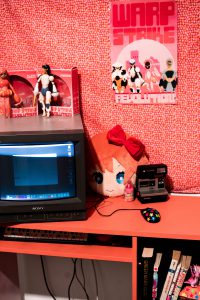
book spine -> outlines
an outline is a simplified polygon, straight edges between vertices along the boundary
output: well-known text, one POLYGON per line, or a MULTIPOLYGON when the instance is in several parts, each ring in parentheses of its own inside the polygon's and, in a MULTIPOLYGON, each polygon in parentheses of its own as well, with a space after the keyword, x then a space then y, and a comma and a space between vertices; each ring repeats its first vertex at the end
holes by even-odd
POLYGON ((171 286, 169 290, 168 297, 167 295, 167 300, 168 300, 172 299, 172 295, 174 291, 175 287, 179 274, 181 267, 181 263, 179 263, 176 269, 172 282, 171 286))
POLYGON ((168 271, 168 272, 165 283, 163 289, 160 300, 166 300, 168 295, 169 290, 174 276, 176 266, 177 262, 177 261, 173 259, 172 262, 172 263, 170 267, 171 267, 168 271))
POLYGON ((138 275, 139 275, 140 280, 138 280, 138 285, 142 286, 141 287, 141 288, 138 295, 140 300, 152 300, 151 295, 152 291, 153 271, 153 253, 154 249, 153 248, 149 248, 145 247, 144 246, 141 258, 141 260, 139 263, 140 268, 141 270, 138 275))
POLYGON ((157 291, 158 287, 157 289, 158 285, 158 273, 157 269, 156 271, 154 270, 153 276, 153 280, 152 295, 152 299, 155 300, 157 297, 157 291))
POLYGON ((178 277, 176 285, 174 291, 172 298, 172 300, 177 300, 183 284, 187 273, 187 269, 181 269, 178 277))
POLYGON ((149 259, 144 259, 143 266, 143 273, 144 271, 143 276, 143 295, 144 299, 148 299, 148 293, 149 277, 149 259))
POLYGON ((157 299, 158 295, 157 296, 158 292, 158 276, 159 276, 158 272, 162 256, 162 253, 158 253, 157 252, 156 257, 153 270, 153 277, 152 294, 152 299, 155 300, 157 299))

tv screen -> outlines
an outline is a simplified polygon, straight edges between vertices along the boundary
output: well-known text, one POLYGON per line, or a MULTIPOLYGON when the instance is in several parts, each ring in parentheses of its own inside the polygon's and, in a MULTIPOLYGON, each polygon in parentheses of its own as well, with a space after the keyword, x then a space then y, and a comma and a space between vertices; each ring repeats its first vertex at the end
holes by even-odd
POLYGON ((0 223, 12 223, 37 222, 69 220, 81 220, 86 219, 86 202, 85 169, 85 138, 80 114, 70 118, 63 117, 46 119, 41 117, 26 118, 25 122, 22 118, 14 118, 7 120, 0 119, 0 223))
POLYGON ((0 162, 1 166, 5 166, 3 175, 1 179, 1 200, 29 201, 70 198, 76 196, 76 174, 75 161, 74 142, 65 142, 65 143, 30 145, 25 144, 15 145, 8 145, 0 146, 0 162))

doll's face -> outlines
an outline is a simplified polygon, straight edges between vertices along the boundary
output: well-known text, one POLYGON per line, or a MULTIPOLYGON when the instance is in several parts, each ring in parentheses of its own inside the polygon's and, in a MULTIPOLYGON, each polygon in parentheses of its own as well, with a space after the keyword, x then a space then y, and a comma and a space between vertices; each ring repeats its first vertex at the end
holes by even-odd
POLYGON ((41 71, 41 75, 47 74, 47 70, 44 68, 42 68, 41 71))
POLYGON ((105 170, 105 172, 100 171, 100 170, 97 166, 96 170, 93 170, 91 175, 90 184, 93 190, 100 194, 111 197, 119 196, 124 194, 124 187, 125 189, 124 180, 125 169, 114 157, 113 160, 113 172, 109 172, 108 170, 105 170))
POLYGON ((6 70, 2 70, 1 74, 0 72, 0 76, 3 80, 4 79, 7 77, 7 71, 6 70))

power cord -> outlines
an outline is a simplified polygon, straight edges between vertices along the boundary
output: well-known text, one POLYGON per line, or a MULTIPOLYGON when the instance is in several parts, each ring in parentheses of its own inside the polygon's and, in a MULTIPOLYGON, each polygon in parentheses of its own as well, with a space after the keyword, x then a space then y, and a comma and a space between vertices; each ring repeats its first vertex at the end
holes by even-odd
POLYGON ((83 280, 83 285, 85 289, 86 287, 86 282, 84 270, 83 265, 83 259, 80 259, 80 263, 81 269, 83 280))
MULTIPOLYGON (((141 211, 141 210, 139 207, 138 209, 136 208, 131 209, 121 208, 115 210, 109 214, 105 214, 101 213, 99 209, 98 208, 98 204, 100 203, 95 203, 95 205, 93 206, 99 215, 103 217, 109 217, 116 213, 116 212, 123 211, 141 211)), ((104 199, 104 202, 106 199, 108 198, 104 199)))
POLYGON ((102 204, 107 202, 105 201, 109 199, 109 197, 99 197, 95 202, 91 201, 89 201, 93 203, 93 205, 92 205, 86 209, 89 210, 94 208, 100 216, 105 217, 109 217, 116 213, 116 212, 121 211, 132 211, 137 210, 135 211, 140 211, 143 209, 137 208, 139 209, 135 208, 131 209, 121 208, 115 210, 109 214, 105 214, 101 213, 99 209, 98 208, 98 204, 102 204))
MULTIPOLYGON (((76 264, 78 259, 72 259, 73 265, 74 266, 73 269, 73 273, 70 283, 68 287, 68 299, 71 300, 71 287, 75 277, 82 288, 86 296, 87 300, 89 300, 89 296, 86 290, 85 285, 85 275, 83 275, 84 281, 84 283, 82 283, 77 274, 76 268, 76 264)), ((82 274, 84 274, 83 265, 82 267, 82 274)))
POLYGON ((86 283, 85 278, 84 270, 83 269, 83 264, 81 268, 81 269, 84 280, 84 282, 82 283, 77 274, 77 273, 76 271, 75 276, 77 280, 82 288, 86 296, 87 300, 89 300, 89 296, 86 290, 85 283, 86 283))
POLYGON ((71 300, 71 292, 70 292, 73 281, 75 277, 75 270, 76 272, 75 268, 75 264, 74 263, 73 273, 70 283, 68 287, 68 299, 71 300))
POLYGON ((44 279, 46 287, 49 293, 52 298, 52 299, 56 300, 56 298, 51 291, 48 284, 45 271, 43 257, 42 255, 40 256, 42 268, 43 274, 44 279))
MULTIPOLYGON (((83 284, 77 275, 76 266, 78 259, 72 259, 73 265, 73 272, 72 277, 70 281, 70 283, 68 287, 68 299, 71 300, 71 292, 70 292, 72 284, 74 280, 75 277, 82 288, 86 296, 87 300, 89 300, 89 296, 86 290, 86 286, 85 288, 86 283, 85 276, 84 272, 82 259, 80 260, 81 262, 81 270, 83 278, 83 284)), ((56 300, 56 298, 53 294, 50 289, 47 281, 45 269, 44 264, 43 256, 40 256, 41 263, 43 275, 46 287, 48 291, 50 296, 52 297, 52 299, 56 300)))
POLYGON ((94 274, 95 281, 96 293, 96 300, 100 299, 99 298, 99 292, 98 283, 96 270, 94 260, 91 260, 92 265, 94 274))

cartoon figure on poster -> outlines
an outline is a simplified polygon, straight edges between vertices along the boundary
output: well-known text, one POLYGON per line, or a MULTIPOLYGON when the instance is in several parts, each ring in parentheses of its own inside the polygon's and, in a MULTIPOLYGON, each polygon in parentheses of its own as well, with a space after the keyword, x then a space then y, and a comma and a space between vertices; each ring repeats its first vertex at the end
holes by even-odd
POLYGON ((22 102, 22 101, 15 91, 12 85, 9 80, 9 76, 7 70, 4 68, 0 68, 0 106, 2 110, 5 117, 7 118, 11 116, 11 106, 18 107, 19 107, 24 104, 22 102))
POLYGON ((127 85, 130 89, 130 93, 141 93, 142 90, 146 92, 175 92, 176 87, 178 83, 177 73, 173 66, 173 60, 170 58, 166 60, 166 69, 161 73, 159 69, 155 64, 153 58, 149 58, 145 59, 144 64, 140 67, 136 65, 136 60, 131 58, 129 61, 129 67, 126 71, 122 66, 122 64, 117 63, 113 64, 112 78, 113 88, 116 93, 123 93, 127 92, 126 89, 127 85))
POLYGON ((144 83, 144 79, 142 78, 142 74, 140 69, 139 67, 135 65, 135 61, 134 59, 130 59, 129 64, 130 62, 130 66, 128 70, 128 75, 129 81, 128 79, 128 84, 132 93, 136 92, 139 93, 141 92, 141 87, 144 83))
POLYGON ((51 103, 52 97, 56 97, 59 95, 58 94, 54 81, 54 76, 51 74, 50 67, 48 64, 42 66, 42 71, 38 78, 37 83, 34 90, 34 102, 33 104, 35 107, 37 98, 38 96, 38 100, 42 107, 43 115, 48 117, 50 116, 51 108, 51 103))
POLYGON ((155 67, 153 61, 150 57, 149 59, 146 59, 144 63, 145 68, 144 77, 145 83, 148 91, 150 92, 154 92, 158 90, 160 80, 161 76, 161 74, 156 66, 155 67))
POLYGON ((127 74, 125 69, 124 69, 122 64, 118 62, 117 62, 112 65, 112 84, 113 90, 117 93, 122 93, 124 92, 127 85, 127 74))
POLYGON ((148 164, 148 159, 145 151, 145 147, 142 142, 134 137, 128 137, 120 125, 117 125, 107 132, 103 132, 96 135, 90 140, 90 154, 91 156, 89 170, 89 184, 94 191, 104 196, 113 197, 124 195, 127 201, 133 200, 133 188, 135 181, 137 166, 143 164, 148 164))
POLYGON ((167 66, 166 70, 163 71, 161 80, 160 81, 159 86, 163 88, 165 92, 174 92, 177 85, 177 76, 176 72, 173 68, 173 63, 172 59, 168 59, 166 62, 166 66, 167 66))

